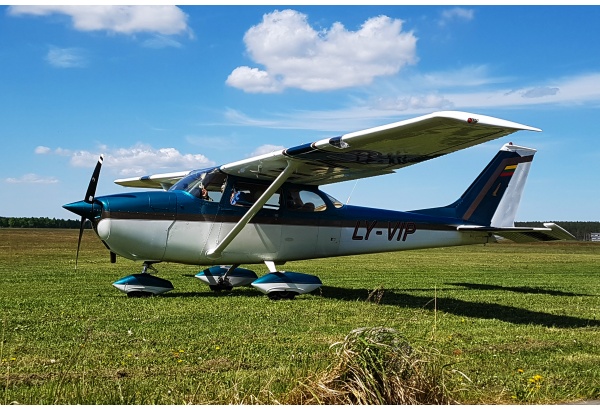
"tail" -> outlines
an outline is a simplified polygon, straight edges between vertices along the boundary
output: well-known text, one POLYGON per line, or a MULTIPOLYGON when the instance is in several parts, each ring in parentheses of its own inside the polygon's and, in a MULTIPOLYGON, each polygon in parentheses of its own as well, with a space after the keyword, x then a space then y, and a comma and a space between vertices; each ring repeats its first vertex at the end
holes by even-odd
POLYGON ((572 235, 556 224, 544 224, 545 228, 514 227, 514 221, 531 164, 537 150, 514 145, 510 143, 504 145, 496 155, 459 199, 452 204, 445 207, 426 209, 413 212, 436 216, 450 217, 462 220, 463 224, 456 228, 462 231, 483 231, 499 235, 518 242, 524 242, 542 240, 575 239, 572 235))
POLYGON ((509 144, 504 145, 491 161, 458 200, 448 206, 414 211, 413 212, 436 216, 441 216, 461 219, 466 224, 490 227, 514 227, 514 220, 531 164, 536 150, 509 144))
POLYGON ((521 198, 522 194, 536 150, 506 143, 497 154, 466 191, 455 203, 449 206, 455 208, 457 217, 471 224, 498 227, 512 227, 521 198))

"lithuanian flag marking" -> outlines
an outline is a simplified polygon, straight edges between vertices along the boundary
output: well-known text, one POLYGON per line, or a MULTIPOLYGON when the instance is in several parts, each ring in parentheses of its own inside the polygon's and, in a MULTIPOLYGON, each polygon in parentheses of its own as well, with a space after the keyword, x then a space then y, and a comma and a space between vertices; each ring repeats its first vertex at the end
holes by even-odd
POLYGON ((505 167, 503 171, 500 175, 502 177, 508 176, 512 176, 514 173, 518 165, 509 165, 505 167))

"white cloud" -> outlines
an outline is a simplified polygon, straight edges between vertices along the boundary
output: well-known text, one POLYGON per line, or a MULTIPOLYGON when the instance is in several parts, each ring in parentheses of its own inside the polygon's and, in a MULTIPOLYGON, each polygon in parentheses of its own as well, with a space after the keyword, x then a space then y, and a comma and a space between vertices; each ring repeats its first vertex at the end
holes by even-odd
MULTIPOLYGON (((128 148, 110 148, 106 146, 98 147, 104 155, 103 167, 112 170, 117 174, 124 176, 139 175, 139 174, 179 171, 206 167, 215 165, 215 163, 202 154, 184 154, 173 148, 157 148, 144 144, 139 144, 128 148)), ((56 148, 55 153, 62 155, 69 152, 70 162, 72 166, 89 168, 94 167, 100 154, 87 151, 76 151, 72 152, 56 148)))
POLYGON ((555 80, 551 81, 551 85, 539 85, 525 86, 515 89, 501 89, 461 93, 447 94, 444 96, 454 103, 457 108, 464 107, 515 107, 528 105, 553 104, 579 104, 587 102, 600 102, 600 73, 592 73, 583 75, 555 80))
POLYGON ((349 132, 383 124, 387 122, 397 121, 410 115, 419 115, 438 110, 451 109, 473 111, 496 107, 511 108, 526 106, 541 106, 547 104, 566 106, 590 103, 600 103, 600 72, 546 81, 546 85, 531 84, 509 89, 506 85, 491 87, 495 81, 487 81, 483 76, 480 81, 488 85, 484 87, 472 87, 462 90, 450 81, 439 89, 433 89, 420 93, 416 90, 402 93, 403 85, 398 86, 394 83, 379 84, 376 91, 363 99, 355 98, 351 107, 327 111, 323 110, 315 111, 306 110, 289 113, 274 113, 270 117, 256 118, 239 111, 228 109, 224 114, 227 120, 236 125, 280 129, 296 129, 329 132, 349 132))
POLYGON ((5 178, 5 182, 13 184, 54 184, 60 181, 54 177, 50 176, 40 176, 34 173, 29 173, 17 178, 5 178))
MULTIPOLYGON (((249 117, 243 113, 238 110, 227 108, 224 113, 224 116, 228 122, 239 125, 260 127, 265 128, 269 128, 277 124, 277 121, 271 120, 263 120, 249 117)), ((276 128, 280 128, 278 125, 276 128)))
POLYGON ((51 150, 49 147, 43 146, 39 146, 35 148, 34 152, 37 154, 47 154, 51 152, 51 150))
POLYGON ((404 85, 412 84, 416 85, 419 89, 428 88, 444 88, 459 87, 463 89, 470 87, 480 87, 486 85, 502 83, 511 80, 505 77, 494 77, 490 76, 490 70, 488 65, 472 65, 455 69, 443 71, 431 72, 412 76, 404 82, 404 85))
POLYGON ((72 155, 72 151, 68 149, 64 149, 59 147, 60 148, 56 148, 54 151, 55 154, 61 156, 70 156, 72 155))
POLYGON ((71 17, 73 27, 79 31, 105 31, 122 34, 132 34, 141 32, 158 33, 165 35, 171 35, 187 33, 191 36, 192 32, 187 23, 188 16, 179 8, 171 5, 161 6, 142 5, 136 6, 127 6, 107 5, 93 6, 71 5, 62 6, 48 5, 27 6, 23 5, 9 6, 8 14, 14 16, 30 15, 35 16, 46 16, 54 14, 62 14, 71 17))
POLYGON ((554 95, 558 94, 559 88, 555 87, 535 87, 533 88, 528 90, 522 93, 523 98, 536 98, 554 95))
POLYGON ((250 157, 258 156, 276 151, 280 151, 286 148, 285 147, 280 145, 278 145, 266 144, 261 146, 260 146, 252 152, 249 156, 250 157))
POLYGON ((309 25, 306 15, 290 9, 265 14, 261 23, 250 28, 244 36, 247 52, 256 63, 262 65, 264 69, 253 68, 245 66, 236 68, 227 79, 228 85, 242 89, 247 92, 278 92, 286 88, 297 88, 309 91, 332 90, 369 84, 377 77, 397 74, 403 66, 416 63, 416 38, 412 32, 402 32, 402 21, 384 16, 380 16, 368 19, 358 31, 349 31, 340 23, 334 23, 330 29, 317 31, 309 25))
POLYGON ((65 48, 51 47, 51 48, 46 56, 46 61, 54 67, 61 68, 82 68, 87 66, 88 62, 84 50, 77 48, 65 48))
POLYGON ((268 72, 256 68, 252 68, 245 66, 235 68, 233 71, 227 78, 226 83, 231 86, 238 88, 251 93, 274 93, 283 91, 284 87, 281 81, 270 76, 268 72))
POLYGON ((142 46, 148 48, 159 49, 171 47, 174 48, 181 48, 182 44, 170 37, 165 36, 161 35, 155 35, 155 36, 142 42, 142 46))
POLYGON ((382 110, 405 111, 410 110, 429 109, 434 110, 449 109, 453 108, 453 103, 442 96, 435 94, 431 94, 427 95, 421 95, 401 97, 383 98, 378 99, 372 103, 372 107, 378 109, 382 110))
POLYGON ((453 8, 444 10, 442 13, 441 18, 439 22, 442 26, 450 22, 455 21, 469 21, 473 20, 474 16, 474 9, 467 9, 459 7, 455 7, 453 8))

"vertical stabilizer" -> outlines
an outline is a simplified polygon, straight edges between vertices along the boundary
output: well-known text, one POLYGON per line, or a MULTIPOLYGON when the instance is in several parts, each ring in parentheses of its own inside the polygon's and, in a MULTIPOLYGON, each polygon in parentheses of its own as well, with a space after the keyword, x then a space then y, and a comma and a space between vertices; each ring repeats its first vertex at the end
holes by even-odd
POLYGON ((531 164, 536 150, 509 144, 505 144, 494 158, 479 176, 455 204, 457 212, 456 216, 471 223, 487 226, 502 227, 509 227, 514 226, 514 221, 531 164))
POLYGON ((513 227, 516 214, 521 198, 526 179, 536 150, 529 148, 509 144, 504 145, 492 160, 458 200, 452 204, 445 207, 414 211, 431 215, 449 216, 461 219, 469 224, 496 227, 513 227))

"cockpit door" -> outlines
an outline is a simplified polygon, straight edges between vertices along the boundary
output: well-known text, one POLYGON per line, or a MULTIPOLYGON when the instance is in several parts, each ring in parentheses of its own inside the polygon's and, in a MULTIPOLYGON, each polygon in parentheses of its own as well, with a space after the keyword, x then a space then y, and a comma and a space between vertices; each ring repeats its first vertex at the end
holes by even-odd
MULTIPOLYGON (((251 220, 223 252, 223 258, 229 260, 233 259, 241 263, 246 262, 256 262, 262 260, 276 260, 281 238, 280 211, 280 193, 276 192, 263 207, 251 220)), ((219 209, 204 249, 204 253, 217 246, 233 228, 266 189, 268 185, 252 182, 230 179, 219 204, 219 209)))
POLYGON ((339 245, 339 234, 340 228, 336 226, 334 221, 330 221, 330 209, 332 205, 322 197, 321 193, 310 189, 303 189, 299 187, 287 186, 285 192, 285 211, 282 221, 282 232, 281 255, 284 260, 306 259, 331 255, 335 253, 339 245))

